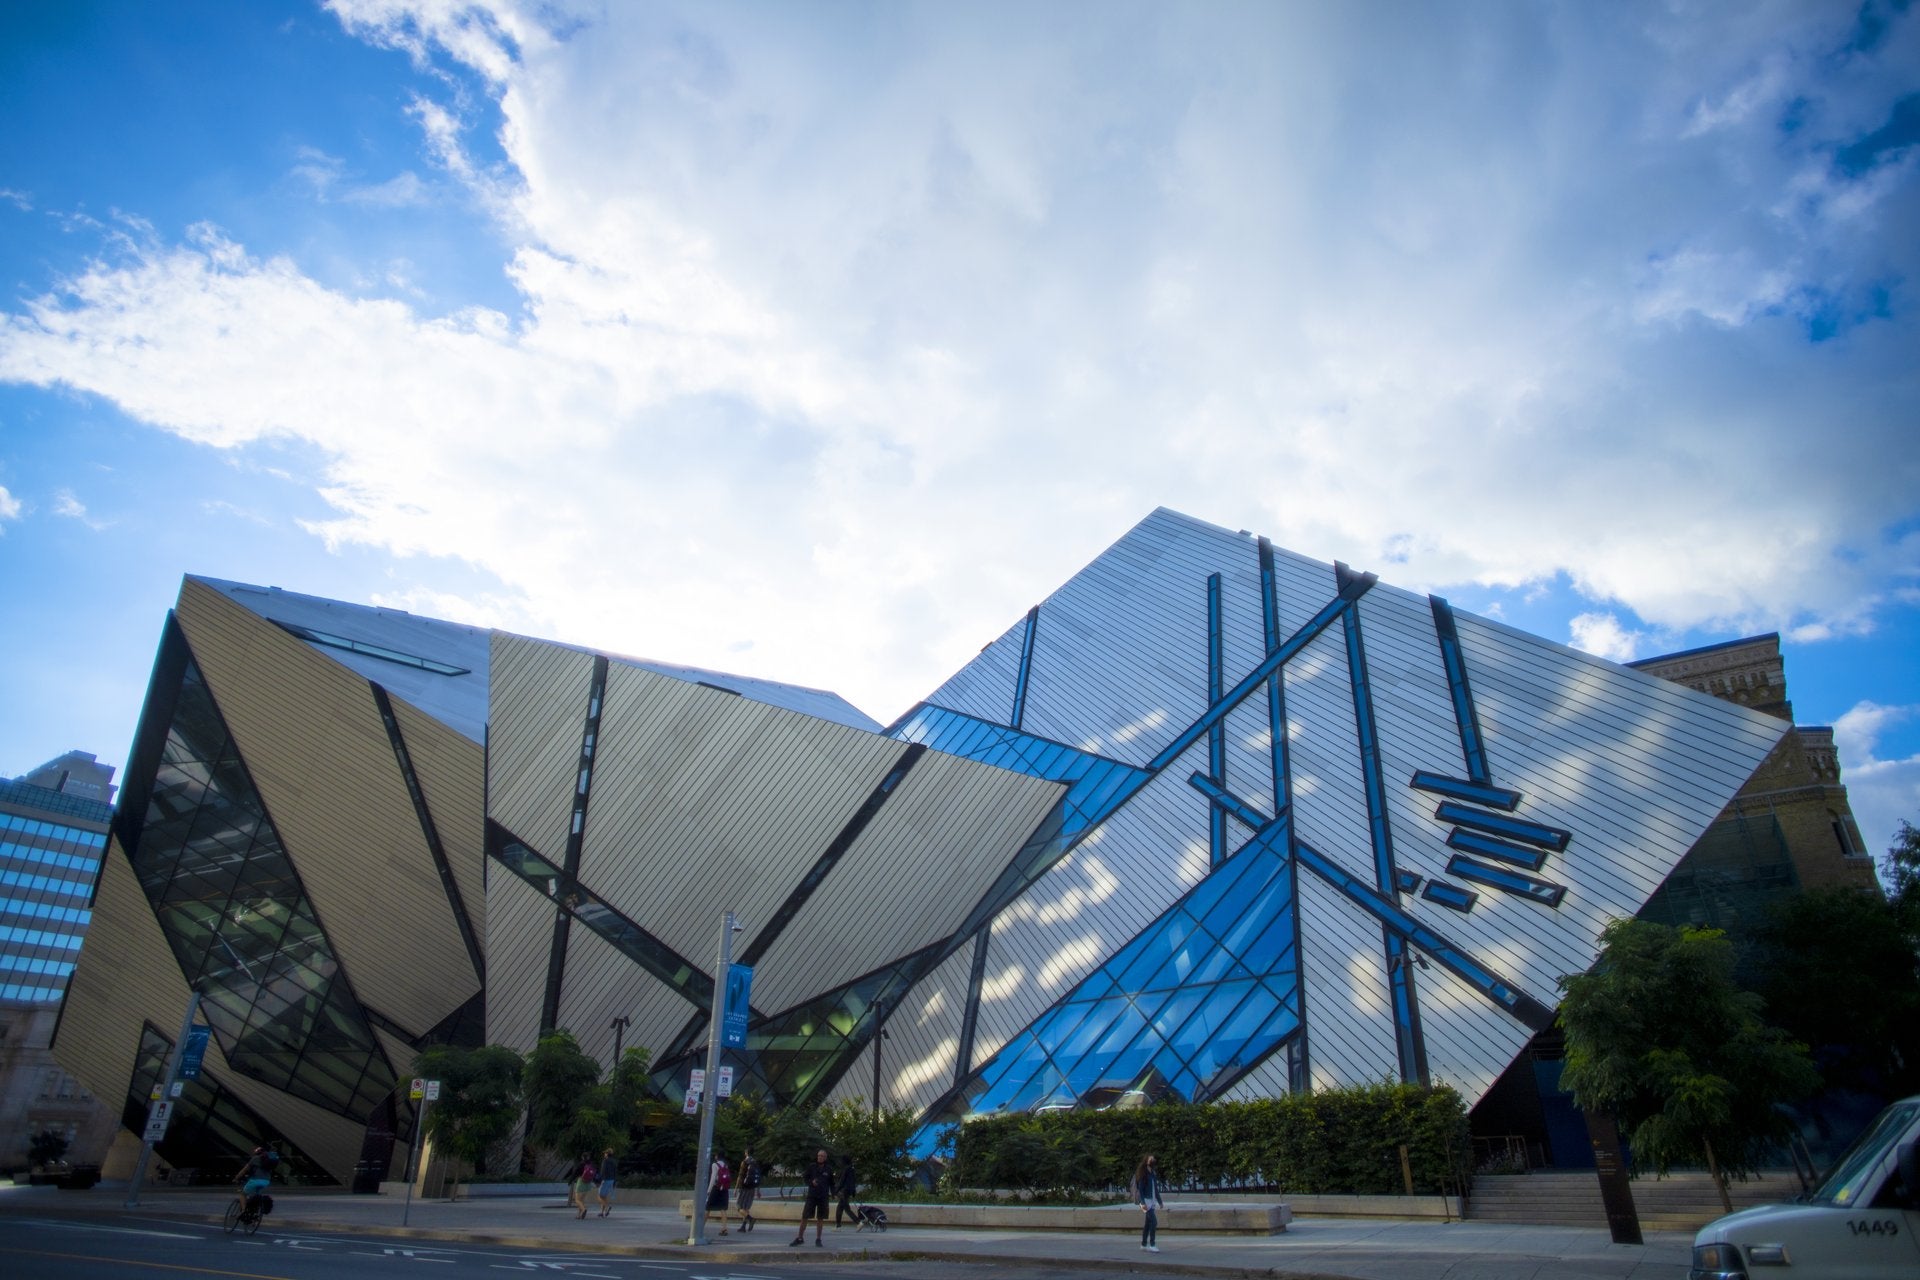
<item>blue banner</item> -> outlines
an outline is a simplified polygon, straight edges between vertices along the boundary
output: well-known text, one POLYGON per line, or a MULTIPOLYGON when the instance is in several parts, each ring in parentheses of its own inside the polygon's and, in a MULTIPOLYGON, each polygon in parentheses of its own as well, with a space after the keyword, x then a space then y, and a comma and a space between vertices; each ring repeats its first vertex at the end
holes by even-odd
POLYGON ((202 1024, 190 1027, 184 1044, 176 1080, 192 1080, 198 1077, 211 1032, 210 1026, 202 1024))
POLYGON ((721 1044, 726 1047, 741 1048, 745 1047, 750 1007, 750 992, 753 969, 747 965, 731 964, 728 970, 723 1008, 721 1044))

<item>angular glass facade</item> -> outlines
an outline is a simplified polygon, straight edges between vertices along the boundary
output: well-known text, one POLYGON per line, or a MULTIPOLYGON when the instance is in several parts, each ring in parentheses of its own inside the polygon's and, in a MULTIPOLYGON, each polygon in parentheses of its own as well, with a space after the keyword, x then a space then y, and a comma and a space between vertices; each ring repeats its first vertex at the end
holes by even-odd
POLYGON ((1106 1107, 1126 1097, 1150 1102, 1169 1095, 1193 1102, 1215 1097, 1297 1031, 1300 1023, 1293 880, 1287 863, 1285 822, 1272 823, 974 1073, 955 1099, 960 1114, 1079 1106, 1106 1107))
POLYGON ((360 1120, 395 1087, 397 1076, 384 1057, 207 687, 178 632, 170 627, 167 645, 180 675, 139 829, 126 842, 131 863, 185 979, 203 993, 203 1012, 232 1068, 345 1117, 360 1120))
MULTIPOLYGON (((165 1137, 154 1149, 175 1170, 192 1171, 194 1182, 230 1183, 257 1145, 271 1145, 282 1157, 280 1175, 291 1185, 325 1185, 334 1181, 317 1163, 230 1092, 204 1073, 184 1084, 165 1137)), ((122 1112, 124 1126, 138 1134, 144 1127, 151 1097, 160 1083, 173 1042, 150 1023, 144 1028, 122 1112)))

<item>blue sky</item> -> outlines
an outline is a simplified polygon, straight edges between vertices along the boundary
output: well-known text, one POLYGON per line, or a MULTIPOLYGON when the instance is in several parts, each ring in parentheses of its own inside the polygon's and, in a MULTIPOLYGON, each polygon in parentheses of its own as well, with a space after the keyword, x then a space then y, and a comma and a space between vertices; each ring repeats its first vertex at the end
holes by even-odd
POLYGON ((0 637, 0 776, 77 747, 123 763, 165 609, 193 571, 833 689, 887 722, 1157 504, 1170 506, 1618 659, 1780 630, 1798 720, 1835 725, 1857 814, 1875 851, 1920 810, 1920 341, 1920 18, 1905 4, 739 4, 17 0, 0 8, 0 571, 11 607, 0 637))

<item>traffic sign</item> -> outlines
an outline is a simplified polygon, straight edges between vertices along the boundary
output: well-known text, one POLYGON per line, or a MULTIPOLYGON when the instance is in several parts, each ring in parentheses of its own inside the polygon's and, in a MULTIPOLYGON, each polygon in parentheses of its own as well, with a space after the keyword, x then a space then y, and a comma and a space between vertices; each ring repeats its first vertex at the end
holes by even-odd
POLYGON ((699 1108, 701 1097, 700 1091, 691 1089, 686 1093, 683 1109, 683 1114, 690 1115, 694 1114, 699 1108))
POLYGON ((419 1101, 423 1099, 427 1082, 422 1078, 412 1078, 410 1084, 409 1099, 413 1101, 419 1101))
POLYGON ((425 1091, 424 1096, 426 1101, 437 1101, 440 1096, 442 1082, 438 1080, 426 1080, 425 1085, 425 1091))
POLYGON ((158 1142, 164 1139, 175 1104, 169 1100, 161 1099, 151 1104, 142 1141, 150 1143, 158 1142))
POLYGON ((717 1084, 715 1092, 716 1099, 724 1099, 730 1097, 732 1092, 734 1067, 729 1065, 718 1068, 717 1084))

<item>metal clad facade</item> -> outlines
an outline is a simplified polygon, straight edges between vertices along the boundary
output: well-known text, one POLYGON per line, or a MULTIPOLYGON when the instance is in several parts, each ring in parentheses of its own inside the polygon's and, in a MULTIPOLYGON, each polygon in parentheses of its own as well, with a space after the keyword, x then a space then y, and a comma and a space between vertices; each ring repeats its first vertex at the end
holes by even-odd
POLYGON ((492 644, 487 787, 488 816, 558 863, 566 846, 592 677, 593 655, 557 645, 496 632, 492 644))
MULTIPOLYGON (((481 661, 478 632, 389 612, 190 578, 179 623, 357 999, 377 1017, 380 1049, 404 1077, 410 1052, 388 1024, 421 1034, 479 989, 453 908, 369 680, 380 682, 486 966, 486 1038, 526 1050, 549 1015, 607 1064, 618 1017, 628 1046, 689 1052, 724 910, 742 922, 733 953, 756 952, 749 1053, 767 1054, 741 1078, 848 1099, 872 1093, 875 1013, 885 1010, 883 1100, 919 1107, 1106 1105, 1122 1092, 1258 1098, 1292 1089, 1290 1056, 1305 1054, 1313 1088, 1423 1072, 1477 1100, 1550 1014, 1560 975, 1585 970, 1606 921, 1636 912, 1781 738, 1784 723, 1164 509, 1151 514, 948 679, 888 737, 832 695, 493 633, 481 661), (578 883, 508 848, 485 860, 490 822, 560 868, 578 836, 578 883), (982 900, 997 904, 983 932, 954 936, 982 900), (600 666, 607 674, 593 741, 583 741, 600 666)), ((124 1090, 142 1020, 169 1025, 187 994, 151 910, 116 844, 103 874, 87 961, 75 975, 60 1049, 103 1098, 124 1090)), ((324 1160, 352 1168, 357 1123, 250 1079, 230 1086, 324 1160)))
POLYGON ((427 1030, 480 990, 367 680, 200 582, 187 581, 177 616, 209 688, 278 832, 293 856, 314 910, 361 999, 417 1035, 427 1030), (297 720, 283 713, 289 696, 305 710, 297 720), (416 981, 421 973, 436 975, 431 984, 416 981))

